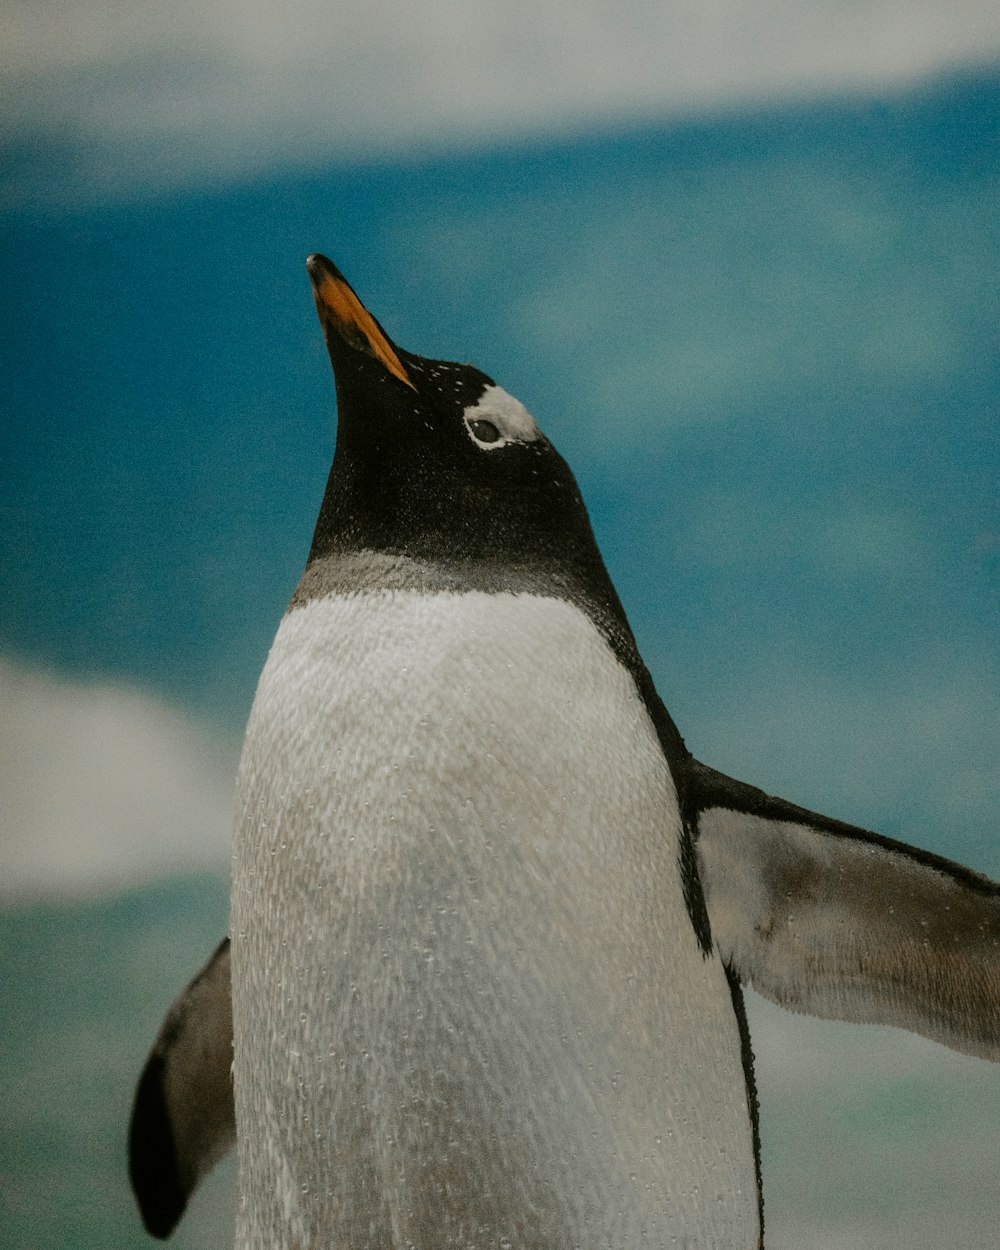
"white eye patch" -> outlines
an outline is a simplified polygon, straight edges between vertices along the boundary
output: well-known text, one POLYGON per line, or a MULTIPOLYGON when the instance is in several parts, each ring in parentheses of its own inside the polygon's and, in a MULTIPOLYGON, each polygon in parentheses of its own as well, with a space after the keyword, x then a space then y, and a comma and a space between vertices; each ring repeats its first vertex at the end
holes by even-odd
POLYGON ((466 428, 470 437, 481 450, 492 451, 514 442, 532 442, 542 437, 540 429, 522 403, 498 386, 488 386, 477 403, 466 408, 463 414, 466 428))

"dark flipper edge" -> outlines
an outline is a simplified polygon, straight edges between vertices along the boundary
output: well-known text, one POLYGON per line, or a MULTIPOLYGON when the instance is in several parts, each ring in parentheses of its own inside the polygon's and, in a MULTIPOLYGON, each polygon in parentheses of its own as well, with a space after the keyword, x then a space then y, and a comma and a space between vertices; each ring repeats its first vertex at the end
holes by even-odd
POLYGON ((195 1187, 236 1141, 232 1080, 232 1017, 230 983, 230 945, 228 937, 169 1010, 139 1081, 129 1129, 129 1174, 146 1229, 157 1238, 167 1238, 176 1226, 195 1187))

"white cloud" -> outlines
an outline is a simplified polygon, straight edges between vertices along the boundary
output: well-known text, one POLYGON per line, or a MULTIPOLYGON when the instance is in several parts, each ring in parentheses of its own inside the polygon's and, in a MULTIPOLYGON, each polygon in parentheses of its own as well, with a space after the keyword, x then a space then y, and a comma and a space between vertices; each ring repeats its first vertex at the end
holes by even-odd
POLYGON ((4 814, 0 855, 0 898, 24 899, 112 890, 166 872, 227 866, 235 763, 229 752, 188 721, 151 698, 120 687, 60 681, 0 659, 0 802, 4 814))
POLYGON ((12 0, 0 15, 2 102, 14 138, 47 136, 81 148, 90 181, 121 174, 123 166, 139 179, 221 176, 287 160, 528 133, 790 95, 887 87, 960 65, 988 62, 1000 55, 1000 9, 988 0, 879 0, 865 5, 850 0, 804 5, 794 0, 674 0, 654 6, 639 0, 583 0, 575 4, 535 4, 522 0, 428 0, 415 4, 324 3, 306 0, 280 6, 245 0, 187 0, 166 6, 149 0, 87 0, 68 6, 57 0, 12 0))

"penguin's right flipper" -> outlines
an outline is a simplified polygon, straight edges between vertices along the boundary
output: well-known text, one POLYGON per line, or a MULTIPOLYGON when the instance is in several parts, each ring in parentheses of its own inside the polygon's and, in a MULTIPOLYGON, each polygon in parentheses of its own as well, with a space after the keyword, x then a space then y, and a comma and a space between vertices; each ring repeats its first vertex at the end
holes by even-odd
POLYGON ((1000 1062, 1000 885, 960 865, 907 845, 800 808, 694 762, 691 776, 697 813, 697 862, 714 941, 723 959, 740 980, 790 1010, 832 1019, 903 1027, 961 1051, 1000 1062))
POLYGON ((230 975, 230 943, 226 937, 205 966, 170 1008, 149 1056, 136 1090, 129 1132, 129 1170, 132 1187, 147 1231, 159 1238, 167 1238, 175 1228, 194 1189, 235 1142, 235 1118, 232 1079, 232 1017, 230 975))

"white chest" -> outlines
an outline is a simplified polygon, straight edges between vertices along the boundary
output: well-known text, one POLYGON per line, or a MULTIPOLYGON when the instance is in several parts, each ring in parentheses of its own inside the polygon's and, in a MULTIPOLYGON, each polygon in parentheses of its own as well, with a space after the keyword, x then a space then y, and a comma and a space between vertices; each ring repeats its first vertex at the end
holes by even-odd
POLYGON ((721 964, 701 955, 683 900, 678 857, 678 813, 671 776, 635 687, 586 615, 563 601, 529 596, 390 591, 312 601, 285 617, 261 679, 242 758, 233 891, 234 1024, 242 1205, 238 1240, 245 1246, 486 1247, 756 1245, 756 1211, 751 1138, 738 1035, 721 964))

